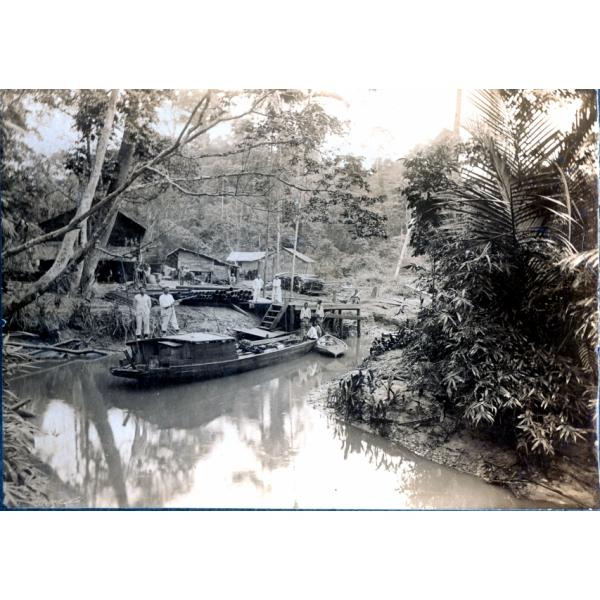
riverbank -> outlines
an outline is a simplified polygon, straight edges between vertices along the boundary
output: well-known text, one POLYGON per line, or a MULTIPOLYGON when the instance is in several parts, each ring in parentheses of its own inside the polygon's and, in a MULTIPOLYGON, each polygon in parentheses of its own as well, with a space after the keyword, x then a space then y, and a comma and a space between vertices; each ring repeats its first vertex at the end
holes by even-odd
MULTIPOLYGON (((135 328, 135 316, 130 306, 101 298, 94 298, 89 301, 78 298, 62 297, 57 294, 46 294, 23 312, 15 328, 38 335, 43 339, 53 342, 74 339, 80 339, 86 342, 88 346, 112 352, 120 351, 127 341, 131 341, 135 328)), ((181 305, 176 308, 177 319, 181 331, 194 332, 202 331, 226 334, 237 328, 252 327, 258 325, 259 319, 250 313, 245 314, 228 307, 196 306, 185 306, 181 305)), ((151 331, 158 333, 160 329, 160 309, 155 305, 151 312, 151 331)))
MULTIPOLYGON (((420 395, 407 389, 402 377, 402 371, 410 367, 403 362, 402 350, 391 350, 378 356, 365 359, 359 368, 313 393, 310 400, 314 406, 364 431, 381 436, 409 450, 418 456, 507 488, 517 497, 539 503, 541 508, 549 507, 587 509, 600 508, 600 498, 598 482, 598 469, 593 446, 576 446, 556 457, 545 467, 523 464, 513 449, 464 429, 457 419, 440 411, 439 404, 424 393, 420 395), (339 387, 358 389, 359 381, 369 388, 366 409, 359 418, 349 415, 346 407, 332 399, 339 387), (379 405, 386 406, 385 417, 378 418, 376 409, 379 405)), ((378 323, 390 323, 388 316, 378 312, 378 323)))

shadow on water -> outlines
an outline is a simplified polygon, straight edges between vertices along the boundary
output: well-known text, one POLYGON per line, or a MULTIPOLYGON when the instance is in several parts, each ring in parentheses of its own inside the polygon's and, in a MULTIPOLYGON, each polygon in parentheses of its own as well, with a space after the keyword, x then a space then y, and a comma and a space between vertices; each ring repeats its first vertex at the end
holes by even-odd
POLYGON ((147 388, 109 376, 108 370, 118 357, 92 362, 76 362, 12 382, 13 390, 23 397, 31 397, 42 432, 36 439, 36 451, 62 482, 72 505, 135 507, 183 506, 190 507, 316 507, 320 508, 485 507, 510 507, 518 505, 510 494, 472 478, 421 459, 383 439, 328 417, 305 402, 309 392, 359 363, 370 344, 363 338, 362 348, 357 339, 351 353, 336 361, 313 353, 289 362, 221 379, 147 388))

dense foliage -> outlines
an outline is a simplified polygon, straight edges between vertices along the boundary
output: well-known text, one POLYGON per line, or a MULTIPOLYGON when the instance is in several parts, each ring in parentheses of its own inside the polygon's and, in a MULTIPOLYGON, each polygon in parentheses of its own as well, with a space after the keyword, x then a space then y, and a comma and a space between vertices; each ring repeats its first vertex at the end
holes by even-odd
MULTIPOLYGON (((5 313, 12 315, 60 282, 73 292, 88 295, 94 283, 94 274, 118 209, 125 209, 149 228, 142 249, 147 262, 160 262, 168 252, 180 245, 223 258, 232 250, 271 250, 292 245, 298 230, 298 249, 320 257, 330 250, 325 232, 333 228, 341 245, 335 251, 346 252, 349 245, 362 254, 361 240, 385 237, 386 212, 381 207, 385 192, 379 184, 377 194, 370 190, 374 172, 358 157, 338 154, 326 145, 331 136, 343 134, 344 124, 327 112, 319 102, 319 93, 297 90, 197 90, 174 92, 159 90, 88 90, 50 91, 8 90, 0 93, 0 121, 3 146, 3 256, 7 273, 32 283, 17 291, 6 289, 5 313), (69 141, 67 146, 52 154, 34 149, 32 135, 41 139, 43 121, 56 119, 69 141), (59 230, 43 235, 36 224, 76 206, 78 213, 66 227, 78 236, 59 230), (41 275, 37 247, 49 241, 61 244, 51 269, 41 275), (107 140, 102 153, 97 152, 102 139, 107 140)), ((40 246, 41 255, 51 250, 40 246)))
MULTIPOLYGON (((426 253, 432 266, 422 278, 421 286, 431 294, 431 303, 420 311, 417 320, 406 325, 397 340, 414 366, 410 384, 416 389, 424 389, 470 426, 513 443, 524 454, 551 455, 564 444, 586 438, 592 422, 596 382, 595 371, 597 252, 581 232, 595 229, 579 215, 596 202, 594 170, 587 161, 593 160, 595 133, 592 119, 585 118, 594 103, 585 93, 580 94, 579 110, 572 131, 561 132, 547 118, 549 101, 517 91, 501 93, 487 92, 476 97, 484 118, 468 144, 443 144, 424 150, 407 162, 407 188, 415 222, 417 251, 426 253)), ((588 211, 588 220, 597 218, 588 211)))

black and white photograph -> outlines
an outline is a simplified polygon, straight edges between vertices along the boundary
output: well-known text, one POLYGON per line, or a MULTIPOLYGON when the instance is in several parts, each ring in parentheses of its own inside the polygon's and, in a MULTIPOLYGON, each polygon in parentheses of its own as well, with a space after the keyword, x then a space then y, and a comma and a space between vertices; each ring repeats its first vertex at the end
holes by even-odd
POLYGON ((10 509, 418 509, 599 509, 597 428, 598 117, 595 89, 332 88, 318 89, 5 89, 0 91, 3 361, 3 507, 10 509))

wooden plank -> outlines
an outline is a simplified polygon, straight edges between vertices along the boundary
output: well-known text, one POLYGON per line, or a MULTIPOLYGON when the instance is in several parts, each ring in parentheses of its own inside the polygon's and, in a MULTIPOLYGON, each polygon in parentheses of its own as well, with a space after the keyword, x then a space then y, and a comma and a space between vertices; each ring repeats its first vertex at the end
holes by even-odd
POLYGON ((264 339, 254 340, 245 340, 245 344, 251 346, 256 346, 268 344, 273 343, 277 343, 285 341, 296 337, 295 334, 290 334, 288 335, 282 336, 275 338, 264 339))
POLYGON ((249 335, 263 339, 274 339, 283 336, 287 335, 287 332, 281 330, 269 331, 264 329, 260 329, 255 327, 256 328, 244 329, 243 328, 233 329, 236 332, 241 333, 245 335, 249 335))
POLYGON ((250 318, 252 318, 252 315, 245 311, 235 304, 232 304, 232 308, 241 314, 242 314, 250 318))

